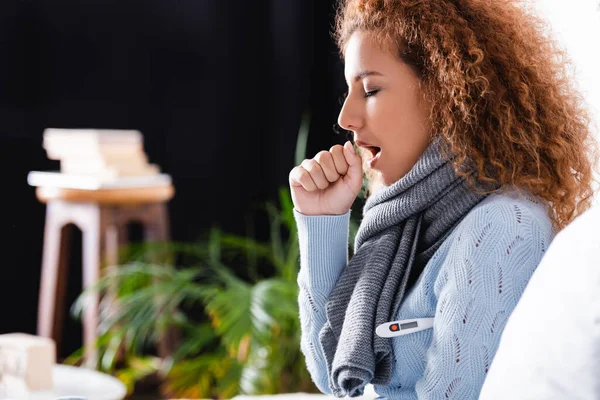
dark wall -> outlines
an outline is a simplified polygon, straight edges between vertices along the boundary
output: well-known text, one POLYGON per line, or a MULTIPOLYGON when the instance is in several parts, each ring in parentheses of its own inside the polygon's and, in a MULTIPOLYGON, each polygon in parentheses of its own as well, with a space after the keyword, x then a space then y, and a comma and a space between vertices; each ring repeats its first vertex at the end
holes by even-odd
MULTIPOLYGON (((0 332, 35 332, 45 207, 36 201, 33 189, 25 183, 28 171, 58 169, 58 162, 48 160, 41 145, 42 133, 45 127, 136 129, 143 131, 148 158, 172 176, 177 192, 170 205, 173 238, 192 242, 203 235, 213 223, 229 231, 243 233, 245 217, 265 200, 274 198, 279 187, 287 184, 288 171, 293 167, 296 136, 303 111, 311 109, 312 118, 309 154, 343 140, 331 131, 339 109, 339 98, 343 90, 343 69, 330 35, 334 1, 314 0, 228 1, 212 0, 135 0, 3 0, 0 4, 0 167, 4 175, 0 229, 3 233, 1 242, 2 278, 0 282, 0 332)), ((80 290, 79 282, 70 282, 70 299, 80 290)), ((81 279, 78 271, 71 276, 81 279)), ((76 260, 72 267, 81 268, 76 260)))

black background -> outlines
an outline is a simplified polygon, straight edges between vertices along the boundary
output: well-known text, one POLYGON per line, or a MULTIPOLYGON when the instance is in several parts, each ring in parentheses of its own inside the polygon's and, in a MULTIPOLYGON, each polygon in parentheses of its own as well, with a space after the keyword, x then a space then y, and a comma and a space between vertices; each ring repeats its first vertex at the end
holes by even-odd
MULTIPOLYGON (((286 185, 289 171, 293 166, 296 137, 303 112, 309 109, 312 115, 308 150, 309 156, 345 139, 333 132, 343 90, 343 67, 331 35, 335 2, 323 0, 220 1, 198 0, 28 0, 1 0, 0 5, 0 170, 2 174, 1 219, 0 332, 35 333, 45 207, 36 200, 34 190, 26 181, 28 171, 59 169, 58 161, 48 160, 42 146, 42 133, 46 127, 136 129, 142 131, 149 160, 173 177, 177 196, 170 202, 171 234, 175 240, 195 241, 216 224, 229 232, 244 233, 244 219, 266 200, 275 199, 279 188, 286 185)), ((69 304, 81 290, 80 234, 75 237, 69 280, 69 304)), ((81 334, 79 322, 69 321, 65 335, 70 341, 65 350, 72 350, 80 346, 81 334)), ((258 225, 259 234, 266 229, 258 225)))

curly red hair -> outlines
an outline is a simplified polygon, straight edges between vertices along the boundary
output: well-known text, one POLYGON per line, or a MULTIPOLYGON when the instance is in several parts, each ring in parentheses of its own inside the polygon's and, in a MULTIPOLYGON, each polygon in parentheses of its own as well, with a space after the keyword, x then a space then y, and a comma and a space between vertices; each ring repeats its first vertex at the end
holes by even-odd
POLYGON ((416 71, 420 78, 421 88, 432 106, 430 120, 432 131, 443 136, 453 157, 457 172, 466 176, 478 190, 489 185, 502 188, 508 185, 525 189, 547 201, 555 228, 561 229, 590 206, 593 196, 593 166, 597 158, 596 144, 590 131, 591 118, 567 71, 569 62, 564 51, 550 38, 545 35, 547 25, 516 0, 342 0, 338 13, 335 36, 342 54, 351 35, 357 30, 368 32, 381 44, 393 46, 399 57, 416 71), (475 178, 460 171, 467 162, 475 168, 475 178))

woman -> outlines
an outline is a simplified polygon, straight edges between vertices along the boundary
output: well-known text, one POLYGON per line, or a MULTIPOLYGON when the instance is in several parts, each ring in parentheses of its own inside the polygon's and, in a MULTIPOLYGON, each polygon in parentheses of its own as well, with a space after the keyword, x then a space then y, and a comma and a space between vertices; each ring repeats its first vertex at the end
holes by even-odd
POLYGON ((587 150, 591 144, 587 114, 565 75, 560 52, 543 34, 543 25, 512 0, 345 0, 339 10, 336 37, 345 62, 345 76, 349 90, 337 123, 353 133, 357 154, 350 142, 319 153, 289 172, 301 251, 300 294, 302 349, 313 380, 321 391, 339 396, 358 396, 370 382, 384 399, 447 398, 466 399, 477 398, 497 348, 502 329, 554 235, 591 204, 592 163, 587 150), (377 189, 367 200, 352 259, 347 259, 349 210, 361 188, 363 170, 377 189))

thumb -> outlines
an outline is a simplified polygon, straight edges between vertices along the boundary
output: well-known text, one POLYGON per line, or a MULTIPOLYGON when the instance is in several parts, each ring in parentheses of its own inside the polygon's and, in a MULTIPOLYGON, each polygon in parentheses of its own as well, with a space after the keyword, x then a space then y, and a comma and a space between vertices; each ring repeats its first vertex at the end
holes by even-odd
POLYGON ((349 140, 344 145, 344 155, 349 166, 347 173, 345 178, 353 182, 358 182, 362 185, 362 160, 360 156, 356 153, 352 144, 349 140))

